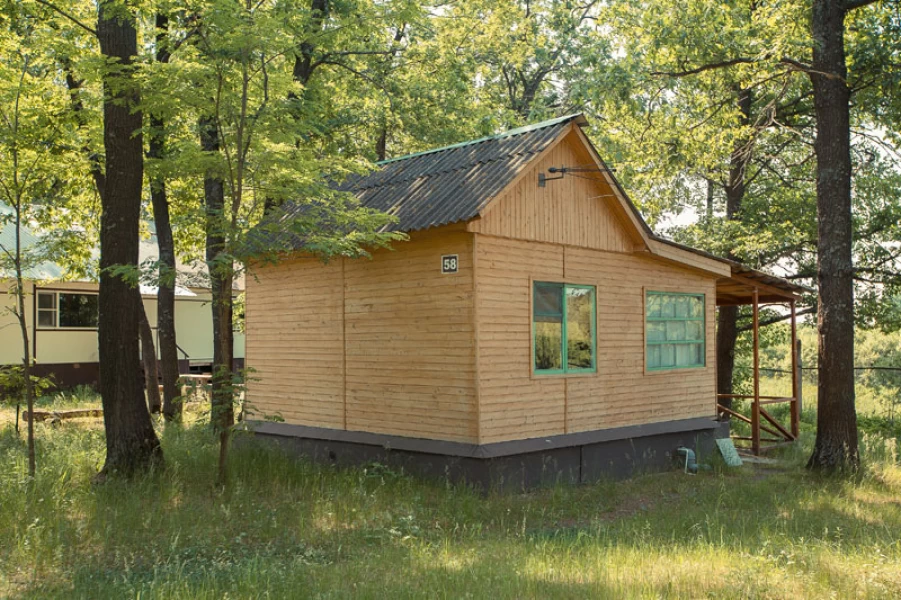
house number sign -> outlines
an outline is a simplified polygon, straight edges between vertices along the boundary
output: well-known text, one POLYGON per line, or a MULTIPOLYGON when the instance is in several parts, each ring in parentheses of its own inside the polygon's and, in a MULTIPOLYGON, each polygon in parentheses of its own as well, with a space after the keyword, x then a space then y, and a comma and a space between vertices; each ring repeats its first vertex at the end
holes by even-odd
POLYGON ((443 255, 441 258, 441 270, 442 274, 458 273, 458 255, 454 254, 452 255, 443 255))

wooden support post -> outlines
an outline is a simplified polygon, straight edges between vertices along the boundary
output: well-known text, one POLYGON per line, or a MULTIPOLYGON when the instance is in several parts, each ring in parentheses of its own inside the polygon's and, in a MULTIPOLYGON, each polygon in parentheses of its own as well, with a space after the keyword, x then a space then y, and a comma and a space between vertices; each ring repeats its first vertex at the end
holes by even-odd
POLYGON ((800 429, 800 403, 801 401, 799 379, 799 357, 797 333, 796 312, 796 305, 795 300, 790 301, 791 317, 791 333, 792 383, 792 395, 794 399, 791 403, 790 407, 791 419, 791 433, 794 438, 798 440, 800 429))
POLYGON ((753 320, 752 324, 753 338, 753 402, 751 414, 752 444, 752 451, 754 455, 760 455, 760 381, 759 358, 759 297, 758 290, 755 286, 753 290, 753 320))

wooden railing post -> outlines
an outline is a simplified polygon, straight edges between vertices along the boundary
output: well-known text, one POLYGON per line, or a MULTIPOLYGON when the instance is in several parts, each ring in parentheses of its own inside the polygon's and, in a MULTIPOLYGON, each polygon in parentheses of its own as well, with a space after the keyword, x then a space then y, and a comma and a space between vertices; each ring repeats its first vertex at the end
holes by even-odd
POLYGON ((793 400, 790 405, 791 421, 791 434, 797 440, 799 435, 801 392, 800 388, 799 365, 799 353, 797 333, 796 312, 796 305, 794 300, 790 301, 791 317, 791 333, 792 383, 792 392, 793 400))
POLYGON ((753 321, 752 325, 753 333, 753 400, 751 415, 752 443, 752 453, 759 456, 761 450, 760 441, 760 381, 759 358, 759 298, 758 289, 755 287, 753 291, 753 321))

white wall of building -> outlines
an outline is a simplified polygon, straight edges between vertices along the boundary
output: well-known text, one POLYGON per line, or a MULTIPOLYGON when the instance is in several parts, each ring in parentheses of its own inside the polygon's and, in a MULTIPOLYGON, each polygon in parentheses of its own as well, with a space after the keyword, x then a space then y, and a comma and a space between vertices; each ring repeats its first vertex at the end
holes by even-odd
MULTIPOLYGON (((34 308, 34 284, 27 284, 26 313, 31 348, 36 348, 36 358, 39 364, 97 363, 99 359, 96 328, 81 330, 35 327, 34 308)), ((209 293, 199 293, 194 297, 177 297, 176 302, 176 337, 178 345, 187 353, 192 362, 212 361, 212 320, 209 293)), ((9 283, 0 282, 0 364, 21 364, 23 352, 20 329, 14 316, 9 309, 14 306, 15 296, 8 293, 9 283)), ((98 284, 80 282, 57 282, 40 286, 37 290, 96 293, 98 289, 98 284)), ((154 296, 144 296, 145 309, 152 328, 156 330, 157 312, 157 302, 154 296)), ((235 358, 244 358, 244 334, 235 333, 235 358)))

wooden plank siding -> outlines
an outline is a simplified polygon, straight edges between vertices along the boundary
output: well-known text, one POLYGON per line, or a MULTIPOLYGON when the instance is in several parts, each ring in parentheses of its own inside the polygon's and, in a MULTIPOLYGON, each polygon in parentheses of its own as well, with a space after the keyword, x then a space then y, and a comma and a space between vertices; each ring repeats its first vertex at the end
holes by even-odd
POLYGON ((550 167, 592 166, 594 160, 574 130, 570 132, 529 168, 513 185, 498 196, 484 212, 481 218, 470 223, 469 229, 474 232, 508 238, 573 245, 610 251, 629 252, 636 248, 637 235, 632 230, 632 225, 624 223, 611 208, 619 201, 601 173, 591 171, 567 174, 561 179, 547 181, 544 188, 538 187, 538 173, 544 173, 551 178, 560 176, 548 173, 550 167))
POLYGON ((597 285, 597 326, 598 372, 595 377, 579 379, 573 378, 567 381, 567 426, 569 431, 581 431, 715 415, 715 279, 687 269, 679 269, 642 255, 620 255, 577 248, 567 248, 565 266, 566 279, 597 285), (647 372, 645 368, 645 291, 655 291, 705 294, 705 357, 706 367, 647 372))
POLYGON ((323 427, 340 428, 344 427, 343 268, 341 259, 325 264, 315 259, 308 258, 287 261, 257 269, 246 278, 246 365, 255 369, 247 386, 247 397, 257 418, 267 415, 279 415, 289 423, 323 427))
POLYGON ((563 433, 565 421, 565 382, 563 378, 531 378, 531 315, 531 277, 541 280, 560 281, 563 277, 563 246, 543 244, 478 235, 476 245, 476 313, 478 317, 479 347, 480 443, 517 439, 523 439, 563 433))
POLYGON ((715 415, 714 337, 715 279, 690 269, 679 269, 642 254, 631 255, 556 244, 543 244, 479 235, 476 243, 477 303, 479 342, 480 443, 485 443, 715 415), (531 353, 531 285, 534 280, 593 285, 597 288, 597 374, 533 376, 531 353), (645 371, 644 296, 646 290, 700 293, 706 294, 706 367, 652 372, 645 371))
POLYGON ((413 234, 410 241, 397 244, 397 250, 374 251, 372 259, 338 259, 325 265, 311 257, 260 268, 247 281, 247 364, 256 371, 246 393, 256 412, 281 415, 287 423, 457 441, 477 442, 475 359, 473 304, 472 235, 457 228, 444 228, 438 232, 413 234), (457 274, 440 274, 441 255, 458 254, 459 264, 457 274))
POLYGON ((475 442, 477 438, 473 312, 472 235, 463 231, 446 233, 413 235, 410 242, 397 244, 397 251, 378 251, 371 260, 346 260, 346 299, 347 429, 435 439, 475 442), (459 258, 457 274, 440 273, 441 255, 457 254, 459 258))

